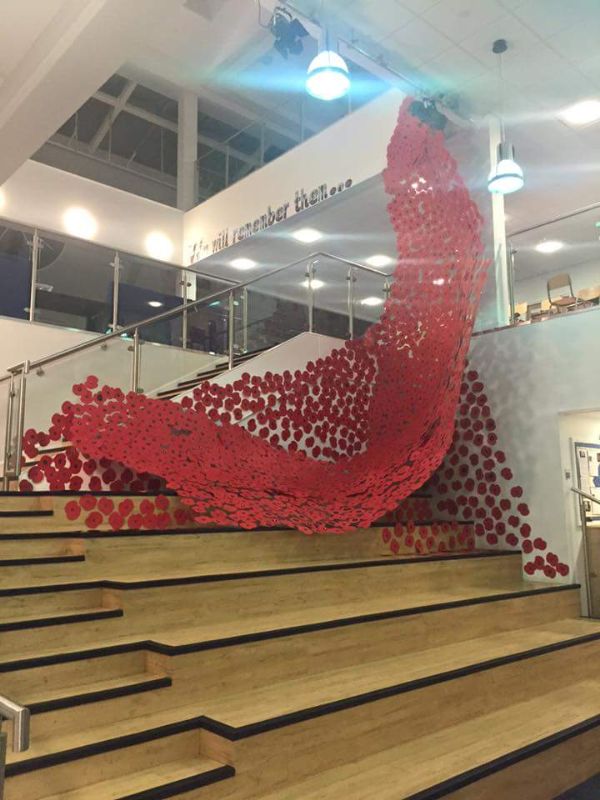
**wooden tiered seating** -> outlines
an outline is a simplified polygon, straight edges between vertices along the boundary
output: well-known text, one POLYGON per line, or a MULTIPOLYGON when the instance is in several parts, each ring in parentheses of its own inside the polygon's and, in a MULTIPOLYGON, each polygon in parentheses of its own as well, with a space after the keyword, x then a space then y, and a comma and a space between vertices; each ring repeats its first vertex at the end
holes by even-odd
MULTIPOLYGON (((8 755, 5 800, 154 800, 171 797, 205 800, 390 800, 450 797, 454 800, 550 799, 600 770, 600 623, 579 618, 579 587, 523 582, 520 553, 467 553, 422 558, 403 551, 392 557, 378 527, 342 536, 308 536, 292 531, 51 532, 46 518, 28 513, 0 521, 0 692, 32 709, 31 749, 8 755)), ((48 510, 48 498, 13 499, 23 512, 48 510)))

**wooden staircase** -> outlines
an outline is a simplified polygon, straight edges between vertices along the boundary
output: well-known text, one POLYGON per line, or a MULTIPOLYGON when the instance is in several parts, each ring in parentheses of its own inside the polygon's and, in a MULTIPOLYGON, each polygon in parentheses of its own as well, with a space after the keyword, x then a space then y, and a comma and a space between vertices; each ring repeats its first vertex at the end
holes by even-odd
POLYGON ((446 797, 456 800, 549 800, 600 771, 600 623, 579 618, 579 587, 523 582, 520 553, 475 552, 421 557, 401 550, 393 557, 378 527, 339 536, 306 536, 293 531, 51 531, 47 517, 30 513, 49 509, 48 499, 2 498, 0 510, 22 510, 21 516, 0 515, 0 692, 31 709, 31 747, 23 753, 7 753, 5 800, 149 800, 174 797, 204 800, 429 800, 446 797))
MULTIPOLYGON (((204 381, 212 381, 217 377, 229 369, 229 363, 227 359, 214 365, 212 368, 199 372, 194 376, 178 382, 172 387, 162 390, 157 393, 157 397, 161 399, 171 399, 179 395, 190 391, 204 381)), ((233 367, 237 367, 269 349, 275 345, 270 345, 269 347, 260 349, 245 353, 240 353, 235 355, 233 361, 233 367)))

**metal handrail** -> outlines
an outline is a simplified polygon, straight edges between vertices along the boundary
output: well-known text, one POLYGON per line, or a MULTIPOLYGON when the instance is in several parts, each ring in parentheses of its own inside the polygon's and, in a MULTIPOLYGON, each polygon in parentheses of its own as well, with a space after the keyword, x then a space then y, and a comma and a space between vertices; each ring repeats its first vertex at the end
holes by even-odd
POLYGON ((584 569, 585 571, 585 588, 588 612, 588 616, 593 616, 593 605, 590 581, 590 571, 588 547, 587 515, 585 507, 583 503, 584 499, 595 503, 600 504, 599 500, 593 496, 572 485, 570 489, 574 494, 578 496, 581 520, 582 532, 584 569))
MULTIPOLYGON (((242 291, 242 300, 245 304, 248 287, 300 264, 306 264, 308 303, 308 330, 312 332, 314 316, 314 292, 313 279, 316 265, 320 258, 342 263, 348 266, 349 289, 348 294, 348 313, 350 338, 352 338, 354 309, 353 300, 353 285, 355 271, 361 271, 376 275, 384 280, 384 290, 387 296, 390 276, 386 272, 323 251, 319 251, 251 279, 218 291, 191 302, 184 301, 180 306, 123 327, 31 362, 27 360, 10 368, 0 382, 9 381, 5 438, 4 466, 2 480, 4 490, 8 490, 11 479, 17 479, 21 471, 23 454, 22 449, 25 421, 27 384, 30 373, 34 371, 41 376, 46 365, 58 362, 72 355, 98 347, 105 348, 108 341, 132 334, 130 348, 132 355, 130 389, 134 392, 140 391, 141 338, 140 331, 149 326, 181 316, 183 320, 182 335, 184 349, 187 344, 187 326, 188 312, 208 303, 212 303, 226 296, 228 300, 228 358, 229 368, 233 368, 235 356, 235 294, 242 291)), ((247 318, 247 306, 243 315, 247 318)))
POLYGON ((570 488, 572 492, 592 502, 596 503, 600 505, 600 500, 576 487, 572 486, 570 488))
MULTIPOLYGON (((113 339, 122 337, 151 325, 177 317, 185 312, 189 312, 202 305, 248 287, 258 282, 306 262, 312 262, 320 257, 329 259, 346 264, 353 268, 374 274, 384 278, 389 278, 388 274, 380 270, 322 251, 318 251, 244 282, 239 283, 230 288, 223 289, 205 296, 197 300, 180 305, 175 308, 120 328, 45 357, 29 362, 29 370, 33 371, 60 360, 76 353, 102 345, 113 339)), ((21 371, 24 363, 20 363, 7 369, 8 374, 0 378, 0 383, 10 379, 11 375, 21 371)))
POLYGON ((183 266, 147 256, 143 256, 121 248, 114 248, 80 239, 64 232, 57 231, 47 228, 32 227, 3 216, 0 219, 0 226, 6 224, 7 227, 14 226, 28 235, 33 235, 36 230, 41 237, 57 237, 71 241, 80 245, 84 244, 105 250, 109 253, 117 253, 122 256, 129 257, 148 262, 157 269, 167 270, 171 269, 182 273, 189 272, 203 278, 220 281, 227 284, 238 285, 238 281, 204 272, 197 269, 193 266, 183 266))
POLYGON ((14 752, 22 752, 28 750, 30 745, 30 713, 29 709, 15 702, 4 696, 0 695, 0 723, 2 719, 11 720, 13 725, 12 736, 12 748, 14 752))

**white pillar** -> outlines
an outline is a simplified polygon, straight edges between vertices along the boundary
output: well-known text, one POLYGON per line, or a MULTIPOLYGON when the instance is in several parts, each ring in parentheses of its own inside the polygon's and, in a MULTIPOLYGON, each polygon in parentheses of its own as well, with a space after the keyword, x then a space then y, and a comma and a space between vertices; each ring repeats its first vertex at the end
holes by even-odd
MULTIPOLYGON (((510 323, 510 295, 508 261, 509 255, 507 251, 504 195, 497 193, 491 193, 492 213, 492 225, 494 256, 493 270, 495 279, 496 295, 496 322, 499 327, 510 323)), ((488 118, 489 128, 490 167, 493 171, 497 165, 497 152, 502 136, 500 120, 494 116, 488 118)))
POLYGON ((177 207, 186 212, 197 204, 196 169, 198 137, 198 96, 191 91, 183 90, 179 97, 178 108, 178 147, 177 170, 177 207))

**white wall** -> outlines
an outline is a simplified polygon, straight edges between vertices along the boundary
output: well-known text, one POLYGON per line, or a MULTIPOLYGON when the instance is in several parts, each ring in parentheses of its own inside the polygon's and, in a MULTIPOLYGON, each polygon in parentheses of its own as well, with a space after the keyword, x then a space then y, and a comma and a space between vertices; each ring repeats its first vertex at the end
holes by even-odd
MULTIPOLYGON (((600 259, 594 261, 590 261, 566 268, 561 268, 559 263, 549 272, 522 280, 515 280, 515 303, 536 303, 547 299, 547 281, 550 276, 566 272, 571 276, 574 292, 600 285, 600 259)), ((555 290, 553 296, 559 295, 555 290)))
POLYGON ((98 230, 93 242, 144 256, 150 255, 145 248, 145 239, 150 232, 161 231, 172 241, 174 249, 170 262, 181 266, 183 226, 183 213, 176 209, 32 160, 24 163, 2 186, 2 202, 0 206, 0 216, 15 222, 56 232, 66 232, 62 218, 65 210, 73 206, 86 208, 97 219, 98 230))
POLYGON ((405 95, 397 90, 393 89, 335 123, 325 130, 234 185, 186 213, 184 217, 184 248, 183 255, 186 265, 213 254, 213 243, 222 231, 229 230, 229 245, 233 244, 235 230, 267 213, 269 208, 274 212, 284 207, 286 220, 297 213, 294 205, 295 191, 303 189, 307 194, 325 183, 330 188, 351 178, 353 186, 380 172, 385 167, 387 159, 387 147, 396 123, 400 105, 405 95))
POLYGON ((569 429, 560 430, 564 412, 590 410, 600 407, 600 373, 593 360, 600 337, 600 309, 584 313, 560 316, 536 325, 507 328, 475 336, 471 345, 469 365, 480 373, 497 427, 498 445, 505 453, 516 480, 524 489, 523 500, 528 503, 530 510, 529 522, 535 535, 543 537, 551 551, 572 568, 567 581, 583 577, 578 573, 580 541, 571 521, 571 479, 566 479, 564 471, 567 458, 569 429))

